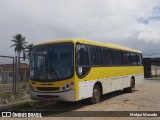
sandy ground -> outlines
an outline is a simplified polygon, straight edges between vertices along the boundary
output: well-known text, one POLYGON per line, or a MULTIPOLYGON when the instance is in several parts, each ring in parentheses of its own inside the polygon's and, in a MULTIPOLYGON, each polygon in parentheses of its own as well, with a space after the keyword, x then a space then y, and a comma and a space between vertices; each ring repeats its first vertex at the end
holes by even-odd
MULTIPOLYGON (((159 95, 160 89, 160 80, 145 80, 143 84, 139 85, 136 86, 136 91, 132 93, 125 93, 122 91, 121 90, 116 92, 110 93, 102 97, 102 101, 100 103, 92 105, 88 104, 86 101, 82 101, 74 103, 57 103, 46 105, 45 105, 30 109, 31 110, 56 110, 62 111, 66 110, 73 111, 160 111, 160 93, 159 95)), ((149 118, 143 117, 144 118, 140 117, 111 117, 108 118, 104 117, 50 117, 53 114, 49 114, 48 117, 38 118, 34 118, 32 119, 38 120, 43 119, 48 120, 50 119, 59 120, 106 120, 107 119, 116 120, 160 120, 160 116, 159 118, 155 117, 153 118, 147 117, 149 118)), ((25 118, 25 120, 29 119, 27 118, 25 118)))

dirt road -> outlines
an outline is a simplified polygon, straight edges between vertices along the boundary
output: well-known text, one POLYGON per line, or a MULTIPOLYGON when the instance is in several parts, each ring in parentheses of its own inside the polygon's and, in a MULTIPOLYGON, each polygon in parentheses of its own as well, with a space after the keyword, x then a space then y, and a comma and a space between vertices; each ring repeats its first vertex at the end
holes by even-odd
MULTIPOLYGON (((132 93, 124 93, 122 90, 105 95, 102 97, 102 101, 100 103, 92 105, 88 104, 86 101, 82 101, 74 103, 56 103, 48 105, 32 108, 32 110, 53 110, 58 111, 56 110, 63 111, 67 110, 72 111, 160 111, 160 80, 145 80, 143 84, 136 86, 136 91, 132 93)), ((151 119, 156 120, 154 119, 160 120, 160 118, 137 118, 139 117, 133 118, 124 118, 120 117, 120 118, 115 117, 111 118, 101 117, 102 118, 96 117, 77 117, 79 118, 71 117, 64 118, 62 117, 58 118, 58 117, 51 118, 47 118, 53 115, 49 114, 48 117, 44 118, 42 118, 46 120, 50 119, 59 120, 59 119, 66 120, 77 120, 75 119, 81 120, 85 119, 90 120, 104 120, 108 119, 117 120, 125 120, 123 119, 130 120, 139 119, 144 120, 148 119, 149 120, 151 119)))

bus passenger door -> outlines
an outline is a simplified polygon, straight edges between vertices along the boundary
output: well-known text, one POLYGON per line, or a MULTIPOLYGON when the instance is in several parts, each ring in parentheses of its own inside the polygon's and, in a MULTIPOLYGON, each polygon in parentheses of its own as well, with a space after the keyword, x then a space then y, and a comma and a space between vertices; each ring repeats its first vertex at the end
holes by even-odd
POLYGON ((88 84, 89 86, 88 82, 90 79, 90 70, 91 66, 90 68, 89 51, 88 46, 83 44, 78 43, 76 47, 76 72, 79 79, 79 99, 82 99, 87 98, 88 94, 87 95, 88 88, 88 84))

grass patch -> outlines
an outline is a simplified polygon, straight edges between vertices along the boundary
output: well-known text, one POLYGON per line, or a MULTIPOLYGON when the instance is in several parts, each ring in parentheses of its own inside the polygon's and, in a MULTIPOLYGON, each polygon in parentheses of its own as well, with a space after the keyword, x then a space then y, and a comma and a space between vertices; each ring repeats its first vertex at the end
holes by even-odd
POLYGON ((19 84, 19 88, 22 89, 28 89, 29 88, 29 84, 28 81, 20 81, 19 84))
POLYGON ((12 94, 14 94, 10 91, 0 91, 0 96, 2 97, 6 97, 12 94))
POLYGON ((11 111, 20 111, 21 109, 33 107, 32 106, 29 102, 25 102, 27 103, 22 103, 17 105, 13 105, 11 108, 11 111))
POLYGON ((0 91, 0 96, 3 96, 5 93, 6 92, 0 91))
POLYGON ((11 111, 20 111, 24 109, 29 108, 40 105, 44 104, 44 102, 42 101, 31 101, 29 102, 21 103, 14 105, 11 107, 11 111))
POLYGON ((12 93, 12 91, 0 91, 0 95, 3 94, 12 93))

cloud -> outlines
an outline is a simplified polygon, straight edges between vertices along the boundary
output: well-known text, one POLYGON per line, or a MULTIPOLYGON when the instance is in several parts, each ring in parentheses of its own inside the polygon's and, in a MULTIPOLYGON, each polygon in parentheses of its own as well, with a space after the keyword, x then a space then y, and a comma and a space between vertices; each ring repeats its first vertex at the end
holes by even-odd
POLYGON ((151 12, 150 11, 148 15, 147 13, 147 15, 140 18, 139 19, 140 24, 141 23, 148 24, 153 21, 159 21, 160 19, 160 5, 159 5, 157 6, 156 6, 153 8, 151 12))
POLYGON ((146 46, 149 45, 155 46, 160 43, 160 38, 159 34, 160 28, 157 26, 160 26, 160 5, 159 0, 150 0, 152 1, 144 0, 94 0, 44 0, 13 0, 0 0, 0 17, 1 15, 0 24, 0 34, 1 43, 0 48, 1 54, 8 54, 13 55, 13 50, 8 48, 12 44, 10 41, 15 34, 20 33, 24 36, 29 43, 37 43, 48 40, 66 38, 82 38, 89 39, 97 41, 106 42, 116 43, 128 46, 133 48, 140 49, 145 45, 143 49, 144 51, 151 50, 146 46))

